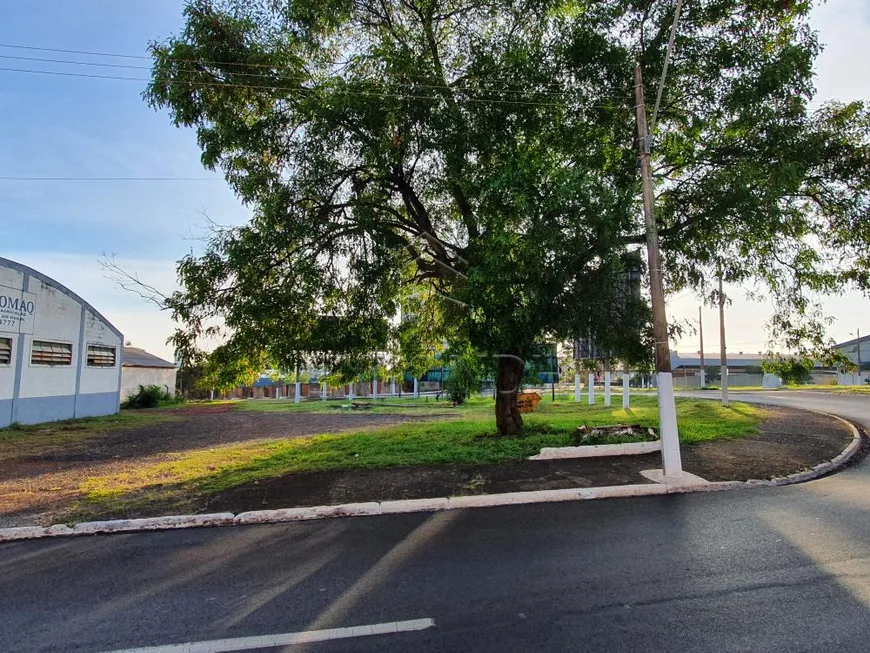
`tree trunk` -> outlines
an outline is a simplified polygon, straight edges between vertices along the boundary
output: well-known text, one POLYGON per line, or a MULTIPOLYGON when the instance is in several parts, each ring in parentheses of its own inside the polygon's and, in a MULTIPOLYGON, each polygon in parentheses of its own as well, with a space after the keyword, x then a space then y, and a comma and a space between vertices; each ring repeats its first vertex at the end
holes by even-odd
POLYGON ((523 421, 517 405, 517 396, 524 371, 524 362, 515 358, 503 356, 498 359, 498 369, 496 383, 496 402, 495 409, 497 429, 500 435, 509 436, 521 435, 523 427, 523 421))

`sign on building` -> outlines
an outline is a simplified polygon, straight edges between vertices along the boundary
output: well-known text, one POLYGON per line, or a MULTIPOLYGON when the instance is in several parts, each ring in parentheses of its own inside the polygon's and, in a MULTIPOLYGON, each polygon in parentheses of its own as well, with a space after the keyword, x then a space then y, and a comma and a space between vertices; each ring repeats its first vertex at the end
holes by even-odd
POLYGON ((19 290, 4 286, 0 286, 0 331, 33 334, 34 322, 36 310, 36 294, 19 290))

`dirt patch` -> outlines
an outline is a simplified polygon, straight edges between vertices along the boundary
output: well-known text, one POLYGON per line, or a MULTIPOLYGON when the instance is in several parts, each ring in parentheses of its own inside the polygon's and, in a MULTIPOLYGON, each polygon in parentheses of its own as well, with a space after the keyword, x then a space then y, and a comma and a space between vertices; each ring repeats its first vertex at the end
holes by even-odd
MULTIPOLYGON (((219 494, 188 496, 163 503, 152 501, 122 514, 99 514, 93 518, 138 517, 197 512, 256 510, 365 501, 405 499, 609 485, 648 483, 638 472, 662 466, 658 453, 634 456, 544 461, 521 460, 487 465, 451 465, 350 470, 294 474, 247 483, 219 494)), ((229 443, 295 437, 437 418, 430 415, 379 415, 366 412, 334 413, 269 412, 265 413, 236 411, 214 414, 210 412, 195 413, 190 419, 104 435, 86 451, 73 448, 33 459, 6 460, 0 468, 0 526, 55 523, 65 519, 72 507, 83 498, 79 488, 89 476, 122 472, 135 466, 161 461, 170 453, 229 443)), ((834 458, 851 442, 852 432, 839 420, 809 412, 771 406, 758 435, 683 446, 684 469, 709 480, 741 480, 789 475, 834 458)))
POLYGON ((846 448, 853 438, 852 431, 839 420, 813 412, 770 406, 766 406, 769 415, 762 424, 759 435, 736 439, 700 443, 683 449, 683 465, 685 470, 712 481, 763 479, 785 476, 808 469, 817 464, 831 460, 846 448))
MULTIPOLYGON (((257 481, 218 495, 198 507, 202 511, 239 511, 358 502, 599 486, 648 483, 639 471, 662 467, 659 453, 632 456, 540 461, 518 461, 489 465, 455 465, 307 473, 257 481)), ((711 481, 761 479, 783 476, 804 470, 835 457, 851 442, 852 432, 839 420, 806 411, 771 407, 758 435, 684 446, 682 450, 684 469, 711 481)))
POLYGON ((88 478, 108 474, 121 474, 137 467, 166 461, 170 454, 236 443, 264 441, 387 426, 403 422, 439 419, 440 415, 388 415, 363 412, 343 413, 265 412, 232 410, 229 406, 171 408, 172 414, 182 417, 179 421, 157 423, 141 428, 105 432, 81 442, 75 442, 38 455, 8 458, 0 462, 0 527, 24 525, 38 520, 44 523, 63 515, 76 502, 85 498, 80 487, 88 478))

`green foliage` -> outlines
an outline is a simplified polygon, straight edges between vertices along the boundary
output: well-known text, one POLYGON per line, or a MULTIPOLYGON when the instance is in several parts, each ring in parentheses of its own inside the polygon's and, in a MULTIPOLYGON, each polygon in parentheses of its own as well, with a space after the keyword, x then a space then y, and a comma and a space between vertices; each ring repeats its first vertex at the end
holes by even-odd
POLYGON ((178 403, 182 400, 169 393, 164 387, 157 385, 152 385, 144 386, 140 385, 138 391, 134 394, 129 396, 122 405, 122 408, 129 409, 155 408, 161 405, 178 403))
POLYGON ((811 358, 801 357, 776 355, 765 359, 762 363, 762 367, 765 372, 776 375, 787 385, 802 385, 808 382, 811 378, 811 373, 814 366, 814 362, 811 358))
POLYGON ((482 368, 479 358, 470 347, 458 348, 449 349, 448 354, 450 361, 446 369, 446 377, 444 381, 444 389, 448 398, 457 404, 462 404, 472 395, 479 390, 481 382, 482 368))
POLYGON ((202 375, 197 381, 197 387, 203 390, 213 390, 226 391, 240 386, 247 387, 252 385, 269 366, 266 356, 261 352, 257 354, 248 354, 239 351, 237 341, 229 344, 218 346, 209 354, 205 358, 202 375))
POLYGON ((705 368, 705 382, 708 386, 721 380, 721 366, 715 365, 706 365, 705 368))
MULTIPOLYGON (((194 0, 187 5, 181 33, 151 47, 155 65, 145 99, 155 108, 167 108, 175 125, 195 128, 205 167, 219 170, 254 215, 247 225, 213 231, 203 254, 186 256, 177 266, 182 289, 166 302, 182 326, 173 341, 186 352, 219 321, 238 358, 267 354, 280 369, 292 369, 302 355, 348 379, 380 364, 376 352, 391 351, 397 364, 420 371, 442 332, 450 342, 469 342, 480 354, 528 357, 536 340, 584 336, 629 363, 650 359, 649 307, 628 285, 629 272, 638 266, 630 248, 643 242, 636 162, 632 68, 639 60, 649 89, 661 71, 673 9, 669 3, 607 1, 577 5, 558 0, 504 0, 464 5, 452 0, 394 0, 259 2, 236 0, 194 0), (423 287, 416 320, 394 323, 398 309, 423 287)), ((796 351, 822 348, 824 318, 808 297, 852 283, 869 287, 870 222, 866 218, 870 193, 869 114, 863 103, 831 104, 811 113, 812 65, 819 47, 808 23, 809 2, 702 0, 685 5, 653 147, 667 283, 674 292, 688 286, 708 295, 718 273, 730 282, 758 281, 775 297, 778 311, 770 325, 796 351)))

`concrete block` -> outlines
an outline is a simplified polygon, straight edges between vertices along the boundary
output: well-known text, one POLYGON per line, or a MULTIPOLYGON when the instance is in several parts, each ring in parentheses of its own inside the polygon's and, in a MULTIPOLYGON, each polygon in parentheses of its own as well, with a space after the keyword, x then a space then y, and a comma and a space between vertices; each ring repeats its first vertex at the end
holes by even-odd
POLYGON ((44 536, 50 537, 61 536, 68 536, 73 534, 73 530, 68 526, 63 524, 59 524, 48 527, 44 529, 44 536))
POLYGON ((449 509, 449 500, 445 497, 434 498, 403 500, 384 501, 380 503, 381 510, 381 514, 393 514, 419 512, 443 510, 449 509))
POLYGON ((45 528, 37 526, 30 526, 28 527, 13 527, 0 529, 0 542, 5 542, 39 538, 45 536, 45 528))

